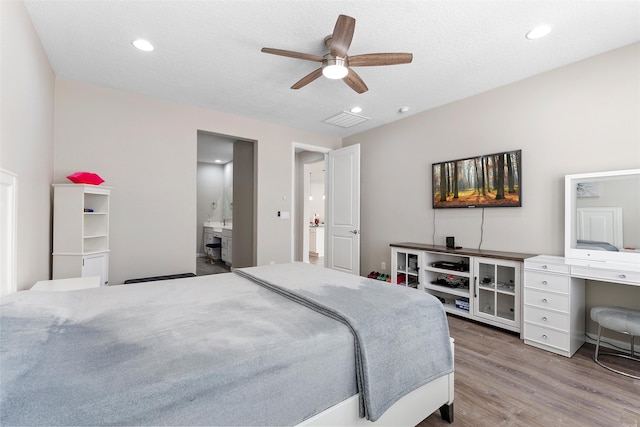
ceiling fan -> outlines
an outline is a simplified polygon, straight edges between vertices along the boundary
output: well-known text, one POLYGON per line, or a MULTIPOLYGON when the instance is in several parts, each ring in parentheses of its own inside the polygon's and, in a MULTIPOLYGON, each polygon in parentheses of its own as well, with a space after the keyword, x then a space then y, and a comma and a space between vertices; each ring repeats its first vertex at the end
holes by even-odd
POLYGON ((262 48, 261 52, 277 55, 317 62, 321 62, 322 66, 304 77, 294 84, 290 89, 300 89, 315 80, 322 75, 331 79, 343 79, 346 84, 358 93, 365 93, 368 89, 362 78, 350 67, 363 66, 379 66, 411 63, 413 55, 409 53, 377 53, 348 56, 348 52, 353 36, 355 28, 355 19, 345 15, 340 15, 336 22, 333 33, 325 38, 324 42, 330 52, 323 56, 270 48, 262 48))

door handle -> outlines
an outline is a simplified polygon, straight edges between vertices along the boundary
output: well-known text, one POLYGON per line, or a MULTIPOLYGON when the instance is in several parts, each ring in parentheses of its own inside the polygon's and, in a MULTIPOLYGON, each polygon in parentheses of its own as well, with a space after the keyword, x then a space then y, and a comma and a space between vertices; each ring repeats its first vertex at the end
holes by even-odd
POLYGON ((359 234, 359 230, 351 230, 350 233, 355 234, 355 235, 359 234))

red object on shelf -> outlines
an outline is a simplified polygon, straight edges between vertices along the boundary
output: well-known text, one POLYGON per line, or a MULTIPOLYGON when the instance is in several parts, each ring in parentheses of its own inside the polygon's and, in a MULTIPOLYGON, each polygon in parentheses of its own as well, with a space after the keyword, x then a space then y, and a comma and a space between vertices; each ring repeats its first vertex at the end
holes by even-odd
POLYGON ((99 185, 105 181, 98 175, 94 173, 86 172, 76 172, 66 177, 74 183, 79 184, 86 184, 99 185))

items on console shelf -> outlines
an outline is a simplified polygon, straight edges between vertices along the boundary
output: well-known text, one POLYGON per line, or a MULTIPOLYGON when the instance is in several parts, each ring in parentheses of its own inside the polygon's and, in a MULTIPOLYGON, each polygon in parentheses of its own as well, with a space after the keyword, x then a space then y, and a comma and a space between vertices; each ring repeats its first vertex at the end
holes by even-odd
POLYGON ((515 285, 514 280, 509 280, 508 284, 507 282, 502 283, 502 282, 497 283, 497 289, 500 290, 510 292, 514 292, 515 288, 515 285))
POLYGON ((469 272, 469 265, 462 261, 458 262, 442 261, 437 261, 432 263, 432 267, 437 268, 455 271, 469 272))
POLYGON ((455 301, 456 308, 467 311, 468 313, 469 309, 469 299, 465 297, 457 297, 455 301))
POLYGON ((465 277, 459 277, 452 275, 447 276, 440 276, 435 280, 430 282, 432 284, 454 288, 458 288, 469 289, 469 279, 465 277))
POLYGON ((397 278, 396 283, 399 285, 406 285, 409 287, 416 288, 417 290, 418 280, 417 276, 408 275, 410 276, 408 276, 404 273, 398 273, 396 277, 397 278))

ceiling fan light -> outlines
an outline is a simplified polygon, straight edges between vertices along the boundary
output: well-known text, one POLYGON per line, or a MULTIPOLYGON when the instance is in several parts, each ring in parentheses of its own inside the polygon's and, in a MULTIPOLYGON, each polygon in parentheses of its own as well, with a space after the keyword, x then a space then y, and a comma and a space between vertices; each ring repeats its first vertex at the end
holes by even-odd
POLYGON ((346 66, 346 62, 344 58, 329 58, 324 60, 323 65, 322 72, 324 76, 330 79, 341 79, 345 77, 348 73, 348 69, 346 66))
POLYGON ((341 79, 345 77, 348 73, 348 69, 342 65, 329 65, 324 67, 322 71, 324 76, 330 79, 341 79))

